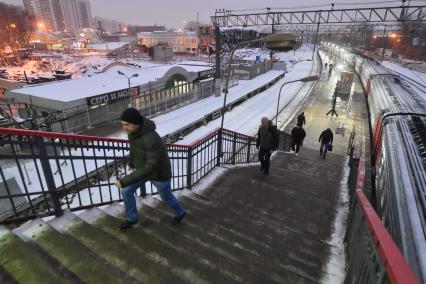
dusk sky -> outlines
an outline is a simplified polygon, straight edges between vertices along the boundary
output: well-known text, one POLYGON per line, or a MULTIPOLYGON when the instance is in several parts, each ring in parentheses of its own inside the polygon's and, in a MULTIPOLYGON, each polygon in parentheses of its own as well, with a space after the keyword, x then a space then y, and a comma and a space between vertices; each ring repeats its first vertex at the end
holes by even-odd
MULTIPOLYGON (((144 0, 90 0, 92 4, 92 12, 94 16, 99 16, 117 20, 128 24, 151 25, 155 24, 178 28, 182 27, 184 20, 195 20, 198 11, 201 21, 210 21, 209 17, 214 14, 215 9, 223 8, 230 9, 248 9, 270 7, 284 7, 289 8, 294 7, 299 8, 303 6, 312 6, 327 5, 314 9, 325 9, 330 7, 330 3, 334 2, 336 8, 350 8, 349 3, 359 3, 358 6, 367 6, 366 2, 373 3, 374 6, 394 6, 399 5, 402 1, 352 0, 341 0, 337 1, 323 0, 300 0, 296 1, 282 0, 212 0, 208 1, 194 0, 183 0, 179 1, 167 0, 152 0, 148 1, 144 0)), ((18 5, 22 5, 22 0, 0 0, 0 2, 4 2, 18 5)), ((424 4, 426 0, 420 0, 416 1, 411 1, 412 5, 423 3, 424 4)))

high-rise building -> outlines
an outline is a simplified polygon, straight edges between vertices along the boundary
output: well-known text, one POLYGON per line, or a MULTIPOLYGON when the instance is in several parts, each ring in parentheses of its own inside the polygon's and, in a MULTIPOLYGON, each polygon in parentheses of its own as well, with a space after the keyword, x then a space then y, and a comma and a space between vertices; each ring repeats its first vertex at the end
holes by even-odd
POLYGON ((40 30, 47 31, 51 31, 56 30, 55 21, 51 5, 51 0, 24 0, 24 6, 28 13, 34 16, 37 22, 37 26, 40 30))
POLYGON ((51 3, 52 10, 55 22, 55 30, 58 31, 65 31, 66 29, 64 20, 63 13, 60 1, 56 0, 52 0, 51 3))
POLYGON ((87 0, 80 0, 78 4, 78 12, 80 20, 80 28, 92 28, 93 26, 93 20, 91 10, 90 2, 87 0))
POLYGON ((31 14, 34 15, 37 21, 38 28, 45 31, 62 31, 67 30, 76 33, 79 29, 92 28, 93 24, 90 4, 89 0, 23 0, 25 9, 31 14))

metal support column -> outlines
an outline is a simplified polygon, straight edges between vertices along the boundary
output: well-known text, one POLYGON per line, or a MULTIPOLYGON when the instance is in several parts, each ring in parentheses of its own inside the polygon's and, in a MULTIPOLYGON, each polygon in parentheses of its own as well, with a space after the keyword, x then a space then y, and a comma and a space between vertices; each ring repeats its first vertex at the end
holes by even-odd
POLYGON ((219 26, 215 26, 215 79, 220 79, 221 77, 221 73, 220 66, 221 68, 220 59, 220 30, 219 26))

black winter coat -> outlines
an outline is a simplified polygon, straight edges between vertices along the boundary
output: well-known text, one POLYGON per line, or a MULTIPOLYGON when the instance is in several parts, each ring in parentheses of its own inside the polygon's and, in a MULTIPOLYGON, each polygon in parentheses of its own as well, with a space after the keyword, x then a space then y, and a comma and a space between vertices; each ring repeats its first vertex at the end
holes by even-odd
POLYGON ((294 127, 291 133, 294 141, 298 143, 301 143, 303 141, 306 136, 306 134, 303 128, 294 127))
POLYGON ((333 142, 333 132, 329 129, 325 130, 324 130, 319 137, 319 142, 321 142, 321 141, 327 144, 332 144, 333 142))
POLYGON ((303 125, 306 124, 305 116, 302 114, 300 114, 297 118, 298 125, 299 124, 303 125))
POLYGON ((266 149, 277 149, 279 144, 279 136, 277 128, 273 125, 271 121, 270 120, 269 127, 265 128, 260 127, 258 131, 256 147, 257 146, 258 149, 260 147, 266 149))

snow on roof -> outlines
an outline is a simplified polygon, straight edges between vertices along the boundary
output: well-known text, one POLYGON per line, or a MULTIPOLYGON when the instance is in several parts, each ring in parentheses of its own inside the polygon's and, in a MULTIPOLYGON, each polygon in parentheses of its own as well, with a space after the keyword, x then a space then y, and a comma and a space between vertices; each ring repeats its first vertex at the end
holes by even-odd
POLYGON ((200 72, 212 69, 212 66, 181 65, 179 64, 160 64, 144 63, 140 64, 141 68, 117 66, 111 68, 105 72, 93 75, 88 77, 70 80, 58 81, 32 86, 26 86, 22 88, 12 90, 11 92, 14 93, 65 102, 69 102, 81 99, 121 90, 128 88, 128 79, 116 72, 119 70, 128 76, 138 73, 138 77, 131 78, 131 86, 134 87, 144 85, 160 79, 173 67, 180 67, 186 70, 186 72, 200 72))
POLYGON ((270 26, 245 26, 247 27, 241 26, 234 26, 232 27, 220 27, 220 30, 224 32, 229 31, 235 30, 250 31, 254 31, 260 33, 272 33, 272 27, 270 26))
POLYGON ((114 50, 119 48, 129 43, 130 42, 104 42, 106 43, 89 44, 89 48, 95 49, 98 50, 114 50))

